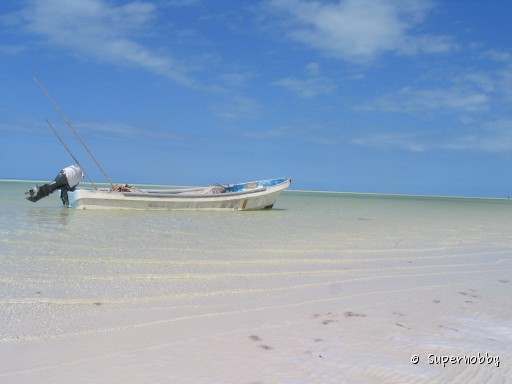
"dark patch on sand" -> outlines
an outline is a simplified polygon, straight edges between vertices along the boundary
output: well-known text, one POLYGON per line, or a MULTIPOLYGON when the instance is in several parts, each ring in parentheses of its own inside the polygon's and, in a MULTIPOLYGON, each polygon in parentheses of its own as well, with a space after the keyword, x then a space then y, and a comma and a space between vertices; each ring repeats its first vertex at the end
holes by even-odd
MULTIPOLYGON (((262 340, 263 339, 256 335, 250 335, 249 338, 251 341, 256 342, 261 342, 262 340)), ((274 349, 274 348, 266 344, 261 344, 260 343, 259 348, 266 350, 270 350, 274 349)))
POLYGON ((353 317, 366 317, 367 315, 362 313, 358 313, 350 311, 345 311, 344 314, 344 316, 348 318, 353 317))
POLYGON ((441 325, 439 325, 439 328, 445 329, 458 332, 458 331, 459 330, 454 328, 441 325))
POLYGON ((473 293, 477 291, 476 290, 470 289, 468 291, 472 292, 470 293, 463 291, 458 292, 459 294, 473 298, 481 298, 481 297, 473 293))
POLYGON ((311 315, 311 318, 323 318, 327 317, 330 319, 323 320, 322 323, 323 325, 327 325, 332 323, 335 322, 340 322, 336 319, 338 316, 338 315, 332 312, 327 312, 329 313, 321 314, 315 314, 311 315))
POLYGON ((332 312, 327 312, 329 313, 321 314, 314 314, 310 317, 313 318, 317 318, 326 316, 333 317, 337 317, 337 315, 332 312))

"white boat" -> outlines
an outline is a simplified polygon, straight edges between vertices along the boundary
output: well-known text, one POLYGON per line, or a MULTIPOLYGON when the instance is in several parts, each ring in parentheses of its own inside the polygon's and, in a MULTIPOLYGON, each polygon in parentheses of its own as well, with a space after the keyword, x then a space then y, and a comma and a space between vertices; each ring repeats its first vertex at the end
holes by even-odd
POLYGON ((34 76, 34 80, 64 119, 84 148, 98 167, 113 188, 107 189, 95 189, 77 188, 86 173, 60 136, 47 119, 47 123, 76 163, 61 170, 54 181, 34 187, 27 192, 27 200, 34 203, 58 190, 64 205, 71 208, 82 209, 122 209, 155 210, 255 210, 272 208, 280 193, 291 184, 291 178, 280 178, 228 185, 216 185, 208 187, 163 190, 159 189, 138 189, 128 184, 114 185, 108 177, 99 163, 65 115, 38 80, 34 76))
POLYGON ((216 185, 208 187, 202 187, 182 189, 138 189, 128 185, 117 185, 115 189, 95 189, 77 188, 73 191, 68 191, 69 207, 77 209, 119 209, 142 210, 256 210, 272 208, 281 192, 291 185, 291 178, 278 178, 273 179, 227 185, 216 185))

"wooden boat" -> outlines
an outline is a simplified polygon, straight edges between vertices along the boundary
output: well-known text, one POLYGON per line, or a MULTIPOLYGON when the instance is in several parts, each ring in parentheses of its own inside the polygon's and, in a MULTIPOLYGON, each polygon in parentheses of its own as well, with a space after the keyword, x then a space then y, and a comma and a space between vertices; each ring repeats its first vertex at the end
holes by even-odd
POLYGON ((33 79, 64 119, 84 148, 98 167, 113 188, 107 189, 95 189, 77 188, 78 184, 83 180, 85 172, 60 136, 47 119, 47 123, 71 156, 75 160, 76 164, 63 169, 52 182, 45 184, 40 187, 36 186, 27 192, 27 199, 34 203, 58 190, 64 205, 75 209, 127 209, 150 210, 255 210, 272 208, 280 193, 291 184, 291 178, 280 178, 228 185, 216 185, 208 187, 163 190, 159 189, 138 189, 128 184, 114 185, 101 166, 64 113, 58 106, 38 80, 33 79))
POLYGON ((291 185, 291 178, 278 178, 273 179, 227 185, 215 185, 208 187, 204 187, 181 189, 138 189, 128 185, 117 185, 115 189, 95 189, 77 188, 73 191, 68 191, 69 207, 79 209, 119 209, 142 210, 256 210, 272 208, 281 192, 291 185))

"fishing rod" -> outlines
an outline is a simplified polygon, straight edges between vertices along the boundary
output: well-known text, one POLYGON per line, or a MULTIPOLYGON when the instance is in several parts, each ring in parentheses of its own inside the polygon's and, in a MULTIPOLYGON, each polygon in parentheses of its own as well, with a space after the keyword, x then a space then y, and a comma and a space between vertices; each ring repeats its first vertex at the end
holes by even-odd
POLYGON ((114 185, 95 157, 86 145, 76 130, 68 119, 64 113, 52 98, 46 90, 42 85, 37 79, 38 78, 33 77, 34 81, 51 102, 60 114, 67 124, 72 130, 75 135, 85 149, 96 164, 99 169, 102 173, 105 178, 111 185, 112 189, 115 189, 114 185))
POLYGON ((76 163, 80 167, 87 178, 94 188, 94 189, 98 190, 97 189, 91 177, 88 175, 83 167, 76 158, 71 151, 64 142, 58 133, 54 128, 48 119, 47 118, 45 119, 49 126, 52 130, 61 143, 76 163))

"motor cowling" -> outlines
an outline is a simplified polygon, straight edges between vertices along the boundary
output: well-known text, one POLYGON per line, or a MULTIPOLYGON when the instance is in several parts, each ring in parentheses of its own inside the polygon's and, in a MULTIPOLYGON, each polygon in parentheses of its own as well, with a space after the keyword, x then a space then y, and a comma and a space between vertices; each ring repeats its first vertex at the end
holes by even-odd
POLYGON ((61 199, 64 205, 68 205, 69 203, 67 193, 69 191, 73 191, 76 187, 83 179, 83 170, 77 165, 73 165, 62 169, 56 177, 54 181, 43 185, 39 187, 37 186, 29 190, 27 200, 34 202, 36 202, 43 198, 48 196, 54 192, 54 191, 59 189, 61 193, 61 199))

